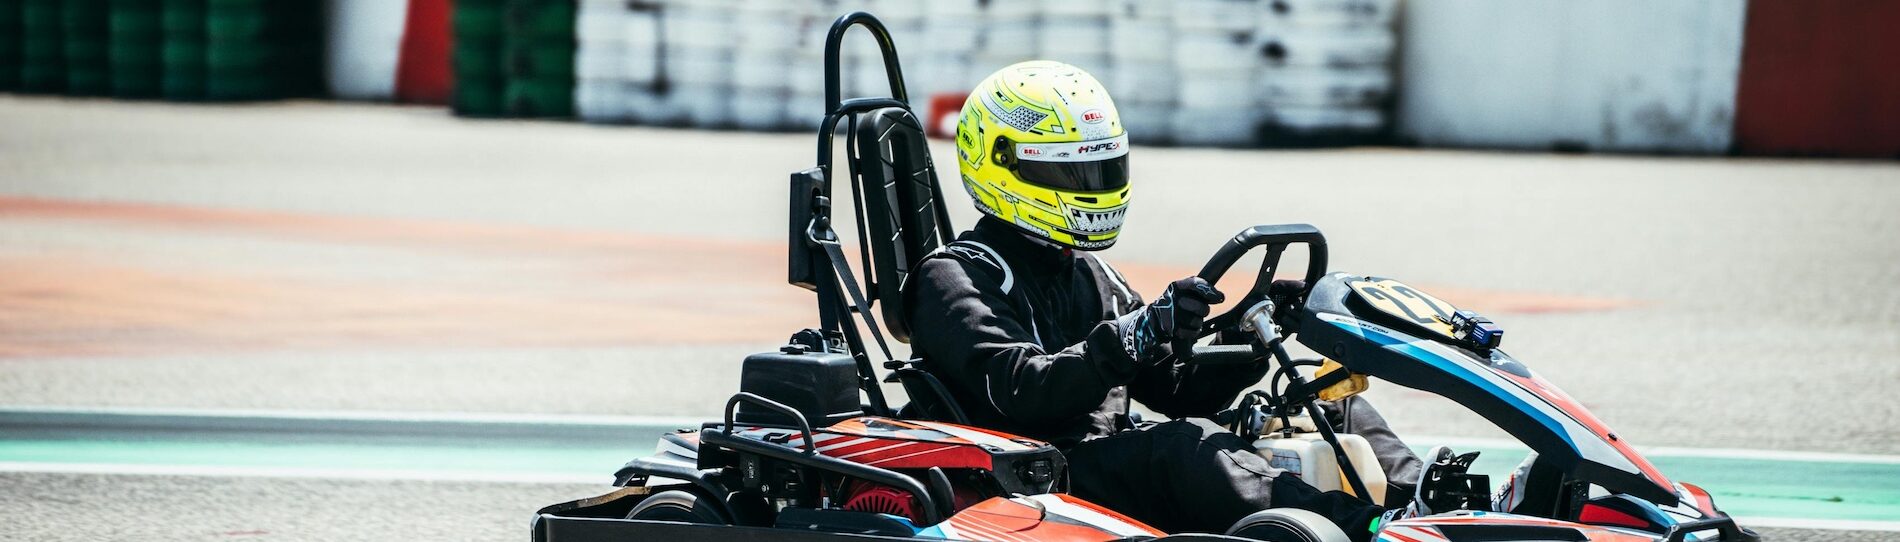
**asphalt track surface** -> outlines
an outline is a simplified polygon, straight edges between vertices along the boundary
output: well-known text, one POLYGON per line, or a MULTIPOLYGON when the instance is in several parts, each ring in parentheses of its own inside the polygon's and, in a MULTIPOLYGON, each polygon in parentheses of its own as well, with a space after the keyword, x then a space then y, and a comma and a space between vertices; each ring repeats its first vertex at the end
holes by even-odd
MULTIPOLYGON (((731 389, 739 357, 768 347, 810 319, 807 295, 781 281, 785 173, 811 164, 811 136, 454 120, 437 109, 314 103, 206 107, 0 96, 0 297, 0 400, 10 404, 706 416, 731 389)), ((1122 244, 1107 254, 1144 292, 1196 268, 1228 234, 1255 223, 1312 222, 1327 232, 1335 268, 1399 278, 1495 316, 1510 331, 1506 347, 1638 444, 1900 454, 1900 400, 1888 391, 1900 372, 1900 166, 1887 162, 1581 156, 1377 149, 1296 152, 1136 149, 1137 196, 1122 244)), ((512 538, 522 531, 526 510, 584 490, 511 484, 293 480, 15 473, 0 491, 9 539, 122 539, 100 529, 178 539, 236 537, 352 539, 403 527, 438 538, 512 538), (402 517, 429 501, 427 519, 402 517)), ((1496 438, 1486 423, 1435 397, 1386 385, 1371 395, 1403 433, 1496 438)), ((952 182, 949 205, 961 225, 973 216, 952 182)))
MULTIPOLYGON (((662 433, 701 426, 697 418, 433 415, 409 413, 123 409, 41 409, 0 407, 0 471, 91 474, 230 476, 384 480, 388 479, 541 483, 602 483, 630 457, 644 453, 662 433)), ((1644 454, 1672 478, 1692 481, 1709 489, 1724 509, 1752 527, 1825 526, 1838 529, 1882 529, 1900 533, 1900 523, 1888 519, 1900 515, 1900 457, 1833 454, 1764 454, 1716 450, 1648 448, 1644 454)), ((1510 441, 1480 441, 1408 434, 1419 454, 1435 444, 1451 444, 1462 452, 1483 452, 1470 471, 1503 481, 1528 450, 1510 441)))
MULTIPOLYGON (((532 511, 549 503, 601 493, 590 486, 491 483, 244 478, 173 476, 116 476, 77 474, 0 473, 0 483, 11 489, 0 494, 0 519, 8 520, 0 533, 11 540, 392 540, 526 540, 532 511)), ((1759 529, 1766 539, 1781 542, 1868 542, 1891 540, 1894 533, 1776 529, 1759 529)))

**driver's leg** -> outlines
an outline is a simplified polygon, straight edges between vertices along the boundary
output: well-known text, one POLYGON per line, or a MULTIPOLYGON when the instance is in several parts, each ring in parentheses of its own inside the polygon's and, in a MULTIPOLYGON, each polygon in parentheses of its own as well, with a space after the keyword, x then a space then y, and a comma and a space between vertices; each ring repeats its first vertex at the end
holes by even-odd
POLYGON ((1339 524, 1355 541, 1368 538, 1367 525, 1384 510, 1340 492, 1322 492, 1270 465, 1239 437, 1204 418, 1169 421, 1144 430, 1129 431, 1075 445, 1068 452, 1072 493, 1168 532, 1222 532, 1247 514, 1272 507, 1294 507, 1319 513, 1339 524))
POLYGON ((1424 464, 1392 430, 1386 421, 1370 403, 1361 397, 1355 396, 1336 403, 1322 401, 1317 404, 1337 430, 1358 435, 1367 440, 1388 480, 1387 507, 1394 508, 1403 507, 1413 494, 1417 483, 1423 471, 1424 464))

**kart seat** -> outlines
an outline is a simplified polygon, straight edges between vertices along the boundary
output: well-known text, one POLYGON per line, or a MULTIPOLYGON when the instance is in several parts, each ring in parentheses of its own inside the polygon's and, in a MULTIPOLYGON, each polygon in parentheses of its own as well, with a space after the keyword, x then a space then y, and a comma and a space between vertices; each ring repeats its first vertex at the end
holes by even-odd
MULTIPOLYGON (((866 250, 870 253, 867 275, 866 296, 874 306, 881 305, 879 312, 883 325, 894 339, 907 343, 912 335, 904 292, 912 273, 923 259, 951 239, 952 230, 941 197, 941 191, 923 127, 909 108, 886 107, 859 114, 854 118, 850 165, 861 191, 866 250)), ((894 372, 888 380, 901 383, 912 402, 901 411, 906 417, 968 423, 966 418, 937 378, 918 368, 918 360, 890 360, 885 366, 894 372)))
MULTIPOLYGON (((963 417, 937 380, 916 367, 916 360, 893 360, 883 332, 904 343, 912 336, 903 289, 919 262, 952 239, 952 229, 922 124, 911 110, 896 51, 887 31, 873 16, 860 12, 840 18, 825 36, 825 116, 819 126, 818 166, 791 174, 788 282, 818 292, 822 333, 836 333, 858 367, 857 388, 870 400, 863 410, 874 415, 895 415, 875 379, 877 372, 861 331, 869 331, 884 354, 884 367, 893 372, 886 381, 902 382, 913 403, 903 411, 924 418, 960 421, 963 417), (890 90, 889 97, 844 98, 841 59, 846 30, 861 25, 877 40, 890 90), (848 208, 857 219, 858 255, 863 267, 862 278, 852 269, 832 219, 833 208, 848 208), (836 169, 835 136, 841 127, 849 139, 843 152, 849 175, 839 176, 836 169), (853 196, 850 202, 834 199, 833 180, 845 178, 853 196)), ((828 336, 812 344, 814 351, 829 351, 828 336)))
POLYGON ((888 332, 899 341, 908 342, 911 332, 902 289, 917 264, 949 238, 948 216, 940 216, 939 187, 922 126, 910 110, 897 107, 884 107, 856 117, 852 167, 864 190, 863 210, 869 237, 867 241, 872 258, 866 295, 882 305, 880 315, 888 332))

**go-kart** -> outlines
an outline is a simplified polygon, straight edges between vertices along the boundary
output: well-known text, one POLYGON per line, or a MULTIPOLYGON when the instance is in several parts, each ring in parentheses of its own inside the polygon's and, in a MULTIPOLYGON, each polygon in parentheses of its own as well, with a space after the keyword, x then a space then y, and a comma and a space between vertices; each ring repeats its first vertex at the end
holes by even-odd
MULTIPOLYGON (((1224 533, 1167 533, 1065 493, 1068 471, 1062 453, 1047 443, 967 425, 966 415, 920 360, 893 360, 883 333, 908 341, 908 326, 902 286, 917 262, 951 241, 952 229, 920 123, 909 107, 891 36, 874 17, 858 11, 834 22, 824 45, 827 113, 819 131, 817 167, 791 174, 788 282, 816 292, 821 326, 796 332, 782 349, 744 358, 739 393, 727 400, 722 419, 662 436, 653 455, 633 459, 616 473, 614 492, 542 508, 531 522, 536 542, 631 540, 1175 540, 1344 541, 1347 535, 1319 515, 1292 509, 1268 509, 1242 519, 1224 533), (840 41, 854 25, 866 28, 881 48, 892 97, 841 99, 840 41), (857 226, 857 257, 866 269, 862 284, 832 223, 833 136, 842 123, 848 138, 848 185, 857 226), (881 382, 899 383, 911 401, 898 409, 888 404, 881 382), (868 333, 883 357, 874 364, 868 333)), ((1326 271, 1325 236, 1309 225, 1254 226, 1227 240, 1198 274, 1216 284, 1248 252, 1265 251, 1254 285, 1228 312, 1208 319, 1203 335, 1240 336, 1245 344, 1194 346, 1191 363, 1273 363, 1277 368, 1267 387, 1247 394, 1218 418, 1274 463, 1322 489, 1339 489, 1373 502, 1387 502, 1388 484, 1364 440, 1323 423, 1316 400, 1336 400, 1363 390, 1368 377, 1449 397, 1498 425, 1537 453, 1504 511, 1495 511, 1488 480, 1465 471, 1474 455, 1435 457, 1414 498, 1435 513, 1384 524, 1378 539, 1402 542, 1457 540, 1671 541, 1757 539, 1717 509, 1707 491, 1671 481, 1589 412, 1499 348, 1503 331, 1488 320, 1393 280, 1326 271), (1304 247, 1308 261, 1300 288, 1272 288, 1284 252, 1294 245, 1304 247), (1292 337, 1324 358, 1294 360, 1284 344, 1292 337)))

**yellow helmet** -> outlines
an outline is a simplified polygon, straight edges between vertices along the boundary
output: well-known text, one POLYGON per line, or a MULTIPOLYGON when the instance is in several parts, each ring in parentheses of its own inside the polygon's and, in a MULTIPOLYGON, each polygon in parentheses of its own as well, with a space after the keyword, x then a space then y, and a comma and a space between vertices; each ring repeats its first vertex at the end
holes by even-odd
POLYGON ((960 173, 965 187, 980 211, 1012 224, 1037 237, 1082 250, 1099 250, 1112 246, 1118 236, 1128 200, 1127 169, 1128 140, 1108 91, 1092 76, 1075 66, 1053 61, 1028 61, 1005 67, 979 83, 961 108, 956 137, 960 173))

